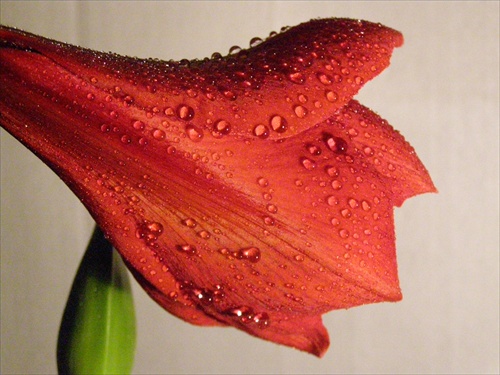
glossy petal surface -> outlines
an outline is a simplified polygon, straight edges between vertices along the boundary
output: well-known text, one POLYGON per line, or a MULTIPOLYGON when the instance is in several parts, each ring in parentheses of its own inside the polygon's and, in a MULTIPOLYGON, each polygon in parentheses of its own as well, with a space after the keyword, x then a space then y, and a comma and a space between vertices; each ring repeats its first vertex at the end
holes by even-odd
POLYGON ((378 24, 344 19, 313 20, 271 37, 256 46, 225 57, 218 55, 199 61, 166 62, 128 58, 81 49, 7 28, 0 28, 0 124, 50 165, 82 200, 147 292, 168 311, 196 325, 231 325, 259 337, 322 355, 328 347, 328 335, 321 322, 321 315, 329 310, 401 298, 397 274, 393 214, 393 206, 416 194, 435 191, 431 179, 409 144, 385 121, 352 98, 362 86, 388 65, 393 48, 402 44, 402 34, 378 24))

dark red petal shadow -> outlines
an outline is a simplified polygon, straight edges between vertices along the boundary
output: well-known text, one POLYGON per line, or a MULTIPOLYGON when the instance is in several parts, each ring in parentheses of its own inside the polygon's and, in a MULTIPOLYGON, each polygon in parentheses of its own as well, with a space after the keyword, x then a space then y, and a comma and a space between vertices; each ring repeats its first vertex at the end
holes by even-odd
POLYGON ((410 196, 436 190, 412 148, 385 121, 351 99, 361 86, 388 65, 392 49, 403 42, 400 33, 380 25, 352 20, 317 20, 297 26, 250 49, 226 58, 180 63, 132 59, 80 49, 6 28, 0 28, 0 123, 54 169, 83 202, 117 248, 144 289, 167 310, 189 322, 202 325, 231 325, 256 336, 320 355, 328 348, 328 335, 320 320, 325 311, 368 303, 400 300, 394 241, 393 208, 410 196))

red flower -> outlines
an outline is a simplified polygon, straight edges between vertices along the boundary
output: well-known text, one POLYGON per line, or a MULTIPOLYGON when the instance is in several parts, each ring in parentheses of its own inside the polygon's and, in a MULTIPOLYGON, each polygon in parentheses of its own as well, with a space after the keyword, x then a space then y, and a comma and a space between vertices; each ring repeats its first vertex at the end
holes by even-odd
POLYGON ((401 298, 396 265, 393 207, 413 195, 435 191, 432 181, 410 145, 388 123, 352 98, 361 87, 386 67, 393 49, 403 43, 402 34, 379 24, 345 19, 326 19, 307 22, 224 57, 214 53, 211 59, 178 62, 136 59, 92 51, 52 41, 6 27, 0 28, 0 124, 47 163, 75 192, 116 247, 141 285, 161 306, 186 321, 201 325, 230 325, 264 339, 295 347, 322 356, 330 343, 320 315, 330 310, 401 298))

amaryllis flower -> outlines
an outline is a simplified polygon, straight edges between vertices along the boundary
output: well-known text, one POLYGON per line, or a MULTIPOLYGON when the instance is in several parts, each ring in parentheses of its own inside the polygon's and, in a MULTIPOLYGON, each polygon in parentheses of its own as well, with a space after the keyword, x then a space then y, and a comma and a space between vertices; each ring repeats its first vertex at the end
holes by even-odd
POLYGON ((406 198, 435 190, 429 175, 410 145, 384 120, 352 98, 362 86, 388 66, 392 50, 404 43, 401 33, 376 23, 345 19, 314 20, 269 36, 266 40, 254 39, 249 49, 234 50, 225 58, 216 52, 210 59, 177 62, 139 59, 97 52, 61 43, 6 27, 0 28, 0 124, 33 151, 59 175, 84 204, 126 262, 133 275, 154 300, 171 313, 191 323, 206 326, 232 326, 264 339, 290 346, 321 356, 330 342, 320 316, 328 311, 383 301, 397 301, 402 298, 397 275, 393 207, 401 205, 406 198))

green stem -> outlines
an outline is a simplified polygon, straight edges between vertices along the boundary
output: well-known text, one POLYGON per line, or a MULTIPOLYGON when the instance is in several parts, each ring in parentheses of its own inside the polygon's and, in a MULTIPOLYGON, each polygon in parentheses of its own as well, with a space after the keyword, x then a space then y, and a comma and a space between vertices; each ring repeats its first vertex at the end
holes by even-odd
POLYGON ((97 226, 77 272, 62 319, 57 346, 57 362, 59 374, 129 374, 132 369, 134 357, 136 332, 134 307, 128 272, 121 258, 105 238, 101 230, 97 226))

